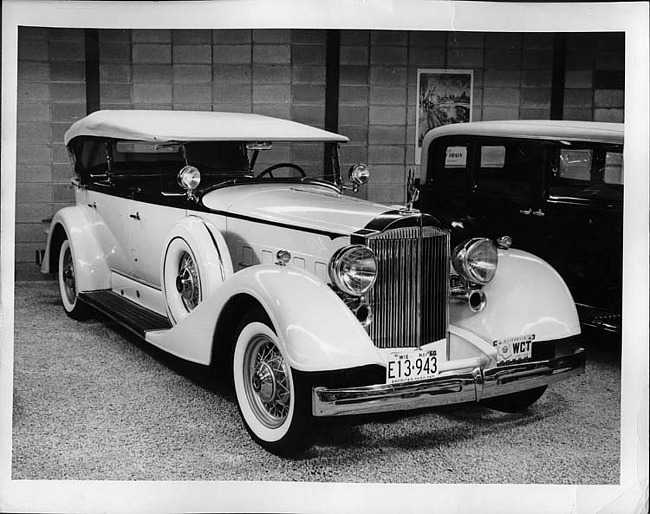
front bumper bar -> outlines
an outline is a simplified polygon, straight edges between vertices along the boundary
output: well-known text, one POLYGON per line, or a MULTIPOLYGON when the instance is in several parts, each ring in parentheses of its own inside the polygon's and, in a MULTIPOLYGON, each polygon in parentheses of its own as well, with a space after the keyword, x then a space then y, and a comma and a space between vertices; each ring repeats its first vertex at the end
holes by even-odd
POLYGON ((357 387, 331 389, 324 387, 313 387, 312 392, 312 414, 317 417, 351 415, 415 409, 476 401, 492 397, 510 394, 546 385, 584 372, 586 356, 583 348, 577 348, 572 354, 551 359, 483 369, 479 367, 449 371, 431 380, 394 385, 385 384, 357 387))

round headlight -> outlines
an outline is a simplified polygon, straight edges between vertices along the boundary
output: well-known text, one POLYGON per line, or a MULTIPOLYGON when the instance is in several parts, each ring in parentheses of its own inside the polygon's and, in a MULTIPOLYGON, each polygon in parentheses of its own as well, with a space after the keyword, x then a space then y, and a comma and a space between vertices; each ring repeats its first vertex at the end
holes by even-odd
POLYGON ((186 165, 179 171, 178 176, 178 184, 182 187, 187 191, 191 191, 197 188, 201 180, 201 176, 199 170, 195 167, 190 165, 186 165))
POLYGON ((375 281, 377 272, 377 268, 375 256, 371 249, 363 245, 352 245, 340 249, 332 258, 329 269, 330 277, 336 286, 342 291, 348 294, 356 296, 360 296, 367 292, 373 285, 375 281))
POLYGON ((481 284, 485 284, 491 281, 496 273, 498 258, 497 250, 495 245, 490 239, 482 238, 473 238, 462 243, 455 248, 452 253, 452 264, 457 273, 470 282, 481 284))
POLYGON ((352 166, 349 171, 349 178, 352 183, 358 186, 363 185, 367 183, 369 179, 370 173, 368 166, 364 164, 359 163, 352 166))

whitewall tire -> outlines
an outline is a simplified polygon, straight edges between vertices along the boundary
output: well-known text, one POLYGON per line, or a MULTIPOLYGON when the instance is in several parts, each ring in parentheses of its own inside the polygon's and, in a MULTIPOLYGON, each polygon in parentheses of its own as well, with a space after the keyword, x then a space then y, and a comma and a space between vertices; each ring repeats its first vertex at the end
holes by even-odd
POLYGON ((211 232, 201 220, 188 218, 172 229, 161 257, 161 283, 167 315, 173 325, 180 323, 204 300, 218 288, 233 273, 226 244, 218 231, 211 232))
POLYGON ((196 256, 185 239, 176 236, 169 244, 166 251, 163 268, 163 289, 167 311, 172 323, 176 324, 186 317, 203 300, 203 279, 206 275, 204 270, 202 270, 196 256))
POLYGON ((284 356, 276 334, 270 326, 263 313, 256 311, 246 316, 240 325, 234 349, 233 364, 233 378, 239 410, 247 429, 251 435, 262 447, 275 454, 286 456, 291 456, 303 450, 309 445, 308 434, 311 415, 308 390, 296 383, 293 372, 284 356))
POLYGON ((78 295, 74 259, 71 245, 68 239, 65 239, 60 247, 58 267, 58 280, 61 299, 66 314, 71 318, 79 320, 87 319, 90 315, 90 311, 89 307, 78 300, 78 295))

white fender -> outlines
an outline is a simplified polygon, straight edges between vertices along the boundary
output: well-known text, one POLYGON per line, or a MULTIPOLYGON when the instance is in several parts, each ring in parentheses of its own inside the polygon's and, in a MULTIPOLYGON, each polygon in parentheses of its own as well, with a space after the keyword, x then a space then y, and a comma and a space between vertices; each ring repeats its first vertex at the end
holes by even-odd
POLYGON ((487 298, 486 306, 483 311, 476 313, 471 312, 465 303, 452 303, 450 309, 450 323, 474 332, 491 341, 517 336, 534 335, 536 340, 551 340, 569 337, 581 333, 576 308, 571 293, 562 278, 548 263, 529 253, 515 249, 499 250, 497 271, 493 280, 483 288, 487 298))
POLYGON ((171 330, 147 333, 146 340, 168 352, 188 360, 204 364, 210 364, 214 331, 220 314, 227 302, 237 294, 246 294, 256 299, 266 311, 278 334, 279 341, 292 368, 303 371, 318 371, 339 369, 370 364, 383 364, 383 360, 366 332, 350 310, 327 285, 305 271, 294 268, 269 265, 259 265, 237 272, 171 330))
MULTIPOLYGON (((54 235, 58 226, 63 227, 70 242, 75 269, 75 278, 77 291, 87 291, 111 288, 111 273, 101 248, 92 231, 91 224, 81 206, 71 206, 60 209, 54 216, 50 226, 46 248, 41 269, 42 273, 51 273, 50 260, 54 235)), ((58 255, 53 257, 58 261, 58 255)))
POLYGON ((195 216, 189 216, 174 225, 165 238, 160 262, 162 292, 168 316, 174 324, 179 323, 188 313, 182 308, 178 309, 174 306, 179 301, 179 295, 176 289, 175 279, 177 272, 175 258, 180 251, 188 251, 192 256, 198 268, 200 280, 200 300, 202 301, 211 295, 226 280, 233 275, 233 267, 225 240, 221 234, 214 226, 195 216))

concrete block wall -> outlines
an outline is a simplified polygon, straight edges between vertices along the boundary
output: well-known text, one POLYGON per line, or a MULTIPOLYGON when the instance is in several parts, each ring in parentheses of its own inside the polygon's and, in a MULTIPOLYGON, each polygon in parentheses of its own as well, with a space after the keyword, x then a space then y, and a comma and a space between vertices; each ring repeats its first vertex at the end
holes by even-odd
POLYGON ((63 144, 63 134, 74 120, 85 115, 86 108, 85 91, 85 73, 84 30, 20 27, 19 33, 17 103, 16 234, 16 270, 18 276, 38 276, 35 261, 35 252, 44 248, 46 224, 42 221, 50 218, 57 210, 73 202, 74 198, 70 183, 71 169, 66 149, 63 144))
POLYGON ((624 122, 624 92, 622 79, 606 81, 610 83, 601 84, 598 79, 599 75, 605 74, 616 77, 624 76, 624 48, 625 42, 623 33, 613 34, 573 34, 567 36, 567 52, 564 106, 564 118, 568 119, 619 122, 624 122))
POLYGON ((389 203, 400 203, 405 200, 406 178, 409 170, 416 170, 415 160, 416 90, 418 69, 451 69, 474 70, 474 82, 472 120, 549 118, 553 38, 551 34, 502 34, 387 31, 343 31, 341 41, 340 131, 352 138, 352 152, 342 151, 344 168, 353 162, 366 160, 372 168, 371 180, 364 192, 370 200, 389 203))
MULTIPOLYGON (((234 112, 250 112, 293 120, 322 127, 324 123, 325 79, 325 31, 295 30, 154 30, 112 31, 100 31, 100 97, 102 109, 149 109, 208 110, 234 112)), ((313 146, 296 146, 287 150, 286 161, 299 156, 313 166, 321 166, 323 159, 322 148, 313 146)), ((258 162, 261 167, 265 164, 265 154, 258 162)))
MULTIPOLYGON (((367 162, 372 168, 371 181, 357 196, 380 202, 401 204, 405 199, 406 174, 415 167, 416 71, 422 68, 470 69, 474 71, 473 119, 550 118, 553 34, 450 33, 407 31, 341 31, 339 107, 339 131, 351 139, 341 151, 342 170, 357 162, 367 162)), ((325 30, 99 30, 100 109, 177 109, 251 112, 286 118, 323 128, 325 116, 326 34, 325 30)), ((72 122, 86 115, 84 30, 20 28, 19 35, 18 128, 16 264, 19 276, 36 275, 33 252, 44 247, 45 240, 42 221, 73 200, 69 186, 70 168, 63 144, 63 133, 72 122)), ((567 36, 564 118, 623 121, 623 92, 619 76, 624 68, 624 38, 622 34, 587 34, 567 36)), ((287 149, 286 158, 322 166, 322 148, 308 145, 287 149)))

